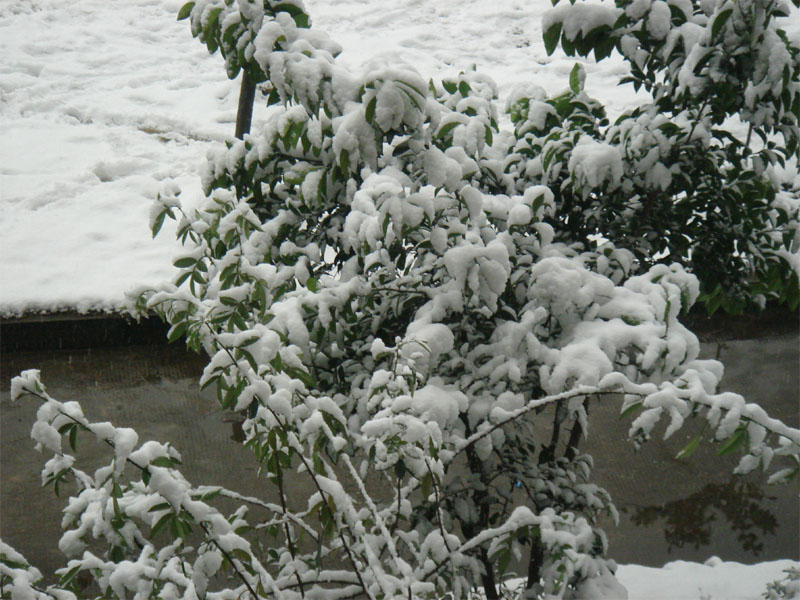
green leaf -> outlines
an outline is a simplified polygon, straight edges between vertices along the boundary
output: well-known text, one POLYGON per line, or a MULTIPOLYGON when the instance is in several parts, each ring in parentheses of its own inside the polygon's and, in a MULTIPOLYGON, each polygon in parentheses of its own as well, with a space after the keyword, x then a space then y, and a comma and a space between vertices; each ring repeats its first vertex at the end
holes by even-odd
POLYGON ((304 286, 312 292, 316 293, 319 289, 319 285, 318 280, 313 277, 308 277, 304 286))
POLYGON ((800 302, 800 282, 796 273, 792 271, 783 295, 789 307, 792 311, 796 310, 800 302))
POLYGON ((173 262, 173 265, 178 268, 186 268, 194 266, 197 262, 197 259, 193 257, 183 257, 173 262))
POLYGON ((543 39, 546 51, 548 55, 552 55, 556 48, 561 34, 562 24, 560 21, 555 23, 543 33, 543 39))
POLYGON ((620 420, 629 416, 642 407, 642 401, 637 401, 629 406, 624 410, 620 414, 619 418, 620 420))
POLYGON ((218 22, 219 16, 223 9, 220 7, 213 8, 208 11, 208 17, 202 31, 202 40, 206 45, 209 53, 211 54, 215 53, 219 46, 216 34, 217 34, 218 22))
POLYGON ((76 452, 78 427, 75 424, 70 430, 68 438, 70 447, 74 451, 76 452))
POLYGON ((177 532, 177 534, 180 538, 185 540, 191 533, 192 529, 187 521, 178 517, 173 520, 172 524, 177 532))
POLYGON ((159 512, 163 510, 170 510, 171 512, 172 506, 169 502, 163 502, 158 504, 157 504, 152 507, 147 511, 150 512, 159 512))
POLYGON ((312 389, 316 387, 317 383, 313 377, 305 371, 303 369, 291 367, 285 367, 285 372, 292 377, 301 381, 305 384, 307 388, 312 389))
POLYGON ((26 563, 22 562, 14 561, 8 558, 4 552, 0 556, 0 563, 1 563, 13 569, 28 569, 30 565, 26 563))
POLYGON ((718 456, 724 456, 736 450, 744 441, 746 437, 746 427, 740 425, 738 429, 723 443, 717 453, 718 456))
POLYGON ((207 282, 201 273, 199 269, 192 272, 191 279, 192 282, 202 285, 206 284, 207 282))
POLYGON ((149 536, 151 538, 155 537, 155 536, 169 525, 171 524, 175 517, 174 513, 168 512, 160 518, 152 528, 151 528, 149 536))
POLYGON ((446 124, 440 127, 436 134, 436 138, 441 138, 445 136, 456 127, 461 124, 459 122, 455 121, 446 124))
POLYGON ((59 582, 59 586, 66 586, 70 584, 82 567, 82 564, 78 564, 78 565, 72 568, 66 573, 60 577, 59 582))
MULTIPOLYGON (((427 96, 424 91, 411 83, 407 81, 397 79, 396 83, 400 84, 408 88, 414 92, 418 96, 423 98, 427 96)), ((420 107, 416 99, 410 95, 407 94, 408 99, 419 109, 420 107)))
POLYGON ((682 450, 676 455, 676 459, 681 460, 679 459, 689 458, 696 448, 701 440, 701 435, 698 435, 691 440, 690 440, 682 450))
POLYGON ((176 287, 180 287, 191 275, 191 271, 185 271, 175 282, 176 287))
POLYGON ((178 21, 186 19, 190 16, 191 12, 195 5, 195 2, 191 1, 193 2, 188 2, 181 7, 178 13, 177 18, 178 21))
POLYGON ((241 548, 234 548, 229 551, 230 555, 248 565, 252 560, 252 556, 245 550, 241 548))
POLYGON ((171 343, 175 342, 185 334, 189 326, 189 321, 184 321, 173 325, 168 334, 168 342, 171 343))
POLYGON ((506 546, 496 555, 497 563, 497 570, 499 574, 504 574, 508 567, 510 562, 511 556, 511 550, 510 546, 506 546))
POLYGON ((368 102, 365 113, 365 118, 368 123, 372 124, 374 120, 377 99, 378 98, 374 97, 368 102))
POLYGON ((250 352, 241 348, 237 348, 237 353, 241 356, 243 356, 250 366, 254 372, 258 373, 258 365, 250 352))
POLYGON ((713 21, 711 31, 712 39, 716 38, 718 34, 721 29, 725 24, 730 17, 733 11, 732 7, 722 11, 721 11, 713 21))
POLYGON ((450 94, 455 94, 458 88, 457 84, 455 82, 449 81, 444 81, 443 80, 442 85, 446 92, 450 94))
POLYGON ((221 492, 222 490, 223 489, 219 488, 205 493, 201 496, 201 500, 205 501, 213 499, 217 497, 221 492))
POLYGON ((594 48, 595 60, 598 62, 608 57, 616 46, 616 38, 609 34, 596 43, 594 48))
MULTIPOLYGON (((574 56, 577 44, 575 40, 569 39, 566 34, 562 34, 561 39, 561 46, 565 53, 569 56, 574 56)), ((578 35, 580 36, 580 32, 578 35)))
POLYGON ((487 125, 485 128, 485 141, 488 146, 491 146, 493 143, 493 136, 491 128, 487 125))
POLYGON ((432 486, 433 482, 431 472, 427 472, 423 477, 421 481, 421 491, 423 499, 427 499, 429 497, 432 490, 432 486))
POLYGON ((461 81, 458 85, 458 90, 461 95, 461 96, 466 97, 470 95, 471 89, 469 85, 466 81, 461 81))
POLYGON ((172 468, 174 465, 174 461, 170 457, 164 456, 160 456, 151 461, 151 465, 159 467, 168 468, 172 468))
POLYGON ((300 7, 295 4, 287 2, 275 5, 273 9, 275 13, 280 12, 288 12, 296 23, 297 27, 306 29, 310 27, 309 17, 300 7))
POLYGON ((280 94, 276 88, 273 88, 270 92, 267 101, 267 105, 270 106, 280 103, 281 99, 280 94))
POLYGON ((151 228, 152 236, 154 238, 157 236, 161 229, 165 220, 166 214, 166 210, 162 210, 157 216, 151 228))
MULTIPOLYGON (((318 474, 325 475, 326 472, 324 464, 321 458, 317 452, 313 452, 312 458, 314 473, 318 474)), ((320 512, 324 514, 326 512, 324 504, 320 512)))
POLYGON ((578 94, 582 91, 585 78, 585 71, 580 63, 576 63, 572 68, 569 79, 569 85, 574 94, 578 94))
POLYGON ((254 335, 256 336, 251 336, 247 338, 240 343, 239 343, 238 347, 243 348, 252 345, 261 339, 262 338, 258 335, 254 335))
POLYGON ((706 306, 707 313, 710 317, 716 312, 723 302, 724 298, 724 292, 722 292, 721 287, 718 285, 714 292, 706 295, 702 298, 706 306))

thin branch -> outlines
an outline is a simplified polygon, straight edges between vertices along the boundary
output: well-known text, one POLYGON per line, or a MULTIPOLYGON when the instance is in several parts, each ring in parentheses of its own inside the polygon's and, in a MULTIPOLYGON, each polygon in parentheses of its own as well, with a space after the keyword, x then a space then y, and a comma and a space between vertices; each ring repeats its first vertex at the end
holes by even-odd
MULTIPOLYGON (((381 517, 380 512, 370 496, 362 479, 358 474, 349 456, 343 453, 342 458, 356 483, 365 502, 372 513, 378 526, 381 530, 382 535, 384 536, 386 545, 395 563, 399 567, 401 559, 394 543, 394 539, 386 526, 384 519, 381 517)), ((408 579, 408 573, 405 573, 403 577, 406 581, 408 593, 410 593, 412 586, 408 579)))
POLYGON ((436 498, 436 510, 437 520, 442 540, 448 552, 448 562, 450 563, 452 570, 454 580, 456 570, 453 564, 453 552, 447 541, 447 535, 444 528, 442 516, 440 490, 429 463, 426 457, 425 462, 426 467, 431 478, 432 485, 436 498))
MULTIPOLYGON (((341 529, 336 525, 340 540, 356 575, 365 593, 371 598, 373 598, 362 578, 354 557, 341 529)), ((290 445, 293 449, 311 478, 314 485, 323 500, 326 496, 305 456, 295 448, 290 445)), ((204 323, 211 333, 215 341, 226 353, 232 362, 231 366, 238 368, 238 362, 234 357, 231 351, 219 339, 214 331, 208 323, 204 323)), ((280 418, 274 410, 268 406, 264 405, 266 409, 270 412, 278 425, 289 438, 290 432, 286 424, 280 418)), ((261 401, 260 397, 256 394, 255 399, 261 401)))
MULTIPOLYGON (((334 519, 334 524, 337 530, 340 540, 345 551, 362 588, 367 595, 374 600, 374 596, 372 595, 364 582, 357 564, 351 550, 344 537, 343 532, 334 519)), ((301 461, 306 471, 310 476, 315 487, 323 500, 326 498, 326 495, 319 483, 319 482, 311 467, 302 452, 290 445, 294 449, 295 453, 301 461)), ((286 424, 282 422, 277 414, 272 408, 266 406, 267 410, 272 414, 278 425, 287 435, 287 440, 290 433, 286 424)))
POLYGON ((204 523, 202 521, 198 523, 203 530, 207 537, 211 542, 220 552, 223 556, 231 565, 236 573, 252 595, 255 600, 259 597, 255 590, 252 587, 245 577, 240 571, 237 565, 239 561, 230 556, 220 545, 218 541, 213 536, 204 523))
POLYGON ((603 396, 624 394, 641 396, 645 394, 632 394, 623 390, 601 391, 594 387, 588 386, 582 386, 577 389, 533 400, 523 407, 512 412, 489 427, 484 428, 458 443, 453 454, 445 464, 451 463, 455 457, 473 446, 482 439, 490 435, 495 431, 516 420, 526 415, 537 408, 560 401, 588 395, 603 396))
MULTIPOLYGON (((277 480, 281 507, 284 514, 287 512, 285 495, 283 483, 283 472, 280 464, 280 460, 276 460, 277 480)), ((291 532, 289 528, 288 522, 284 519, 284 530, 289 550, 293 560, 296 561, 296 550, 294 542, 291 536, 291 532)), ((303 584, 298 571, 295 567, 295 574, 300 587, 301 597, 305 598, 305 592, 303 584)))
POLYGON ((217 486, 202 486, 194 489, 194 491, 201 494, 213 491, 218 491, 219 495, 236 500, 258 506, 276 514, 282 515, 282 519, 275 520, 280 523, 285 519, 289 519, 311 536, 314 541, 318 541, 317 533, 307 524, 303 521, 301 516, 290 511, 285 511, 279 506, 269 502, 265 502, 257 498, 242 495, 236 492, 217 486))
MULTIPOLYGON (((205 533, 210 542, 217 548, 230 563, 238 576, 253 596, 258 599, 258 595, 244 576, 239 570, 234 561, 219 544, 206 527, 204 523, 201 521, 198 523, 205 533)), ((56 406, 59 413, 85 429, 94 433, 88 425, 81 422, 73 416, 56 406)), ((33 395, 48 403, 56 401, 45 393, 44 396, 35 391, 25 390, 33 395)), ((126 456, 126 462, 143 472, 149 472, 149 468, 141 465, 126 456)), ((102 437, 94 435, 104 442, 112 448, 116 448, 115 442, 111 439, 102 437)))

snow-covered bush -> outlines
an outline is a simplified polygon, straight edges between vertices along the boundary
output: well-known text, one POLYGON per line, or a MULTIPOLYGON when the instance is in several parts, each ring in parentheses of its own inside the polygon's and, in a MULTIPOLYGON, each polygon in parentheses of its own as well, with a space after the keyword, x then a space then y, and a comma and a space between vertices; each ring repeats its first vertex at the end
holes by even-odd
MULTIPOLYGON (((545 127, 563 104, 591 115, 601 109, 583 93, 577 69, 570 89, 554 104, 519 93, 507 104, 513 126, 503 127, 494 82, 474 71, 428 83, 409 65, 374 62, 358 75, 336 65, 337 44, 313 29, 300 2, 205 0, 187 4, 180 13, 211 51, 222 50, 230 77, 243 68, 265 87, 271 109, 261 130, 229 144, 212 156, 203 182, 207 196, 196 209, 182 208, 175 188, 166 188, 151 216, 154 235, 167 217, 175 218, 184 248, 173 287, 142 292, 135 310, 156 312, 172 324, 169 336, 211 356, 200 383, 216 390, 221 407, 244 414, 245 446, 254 453, 279 500, 272 502, 216 487, 194 485, 181 476, 177 450, 152 441, 140 445, 133 431, 87 420, 77 404, 49 397, 34 370, 13 380, 13 398, 31 394, 42 402, 32 436, 54 456, 44 465, 44 483, 75 479, 80 489, 65 511, 60 547, 70 558, 58 586, 37 589, 37 573, 12 549, 0 546, 0 588, 39 597, 74 598, 81 572, 89 572, 102 596, 171 598, 466 598, 478 589, 487 598, 497 598, 503 582, 515 572, 528 578, 516 597, 623 598, 596 516, 616 513, 608 493, 591 482, 592 458, 580 453, 592 403, 616 403, 632 420, 629 439, 637 446, 657 432, 669 438, 690 416, 705 419, 708 436, 724 453, 741 450, 738 474, 762 468, 776 481, 798 476, 800 434, 733 393, 716 393, 723 366, 698 358, 699 342, 677 319, 701 293, 698 280, 677 263, 646 265, 631 251, 607 241, 597 247, 570 237, 564 182, 535 180, 551 149, 527 134, 545 127), (61 437, 72 447, 81 431, 107 442, 111 461, 92 475, 79 469, 61 437), (287 489, 287 478, 308 478, 316 492, 298 501, 287 489), (214 506, 221 498, 239 505, 227 514, 214 506)), ((619 147, 582 133, 558 149, 558 158, 582 197, 599 199, 634 177, 619 147)))
POLYGON ((549 185, 560 208, 552 219, 558 241, 589 243, 599 235, 632 252, 641 271, 656 263, 683 263, 701 280, 702 299, 711 313, 720 307, 734 313, 772 299, 795 308, 800 301, 800 179, 797 175, 800 135, 800 47, 790 44, 778 21, 791 12, 785 0, 617 0, 612 4, 581 3, 557 6, 543 20, 545 47, 552 53, 559 42, 567 54, 604 59, 616 51, 630 67, 620 81, 647 92, 650 99, 609 123, 602 107, 583 92, 578 73, 573 74, 572 91, 550 99, 540 89, 519 96, 512 111, 517 137, 506 170, 514 174, 518 190, 532 183, 549 185), (603 152, 606 160, 587 172, 578 156, 603 152))
POLYGON ((767 590, 763 597, 767 600, 772 600, 793 599, 800 598, 800 569, 796 568, 789 568, 784 571, 788 574, 781 580, 775 581, 767 585, 767 590))

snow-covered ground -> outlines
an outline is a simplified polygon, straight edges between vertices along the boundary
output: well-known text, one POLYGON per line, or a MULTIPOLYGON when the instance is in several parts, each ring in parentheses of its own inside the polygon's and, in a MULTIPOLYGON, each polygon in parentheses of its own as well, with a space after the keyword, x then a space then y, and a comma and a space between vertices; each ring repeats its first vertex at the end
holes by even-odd
POLYGON ((765 592, 767 583, 783 579, 785 575, 782 571, 792 566, 798 567, 798 562, 786 560, 750 565, 744 565, 733 562, 723 562, 713 556, 703 564, 680 561, 670 562, 660 569, 634 565, 621 565, 616 576, 629 592, 629 600, 760 600, 765 592))
MULTIPOLYGON (((175 246, 168 233, 151 242, 147 224, 149 208, 165 178, 176 178, 187 196, 200 193, 197 174, 210 144, 233 134, 238 84, 226 79, 219 55, 209 56, 202 45, 191 37, 187 23, 174 19, 183 0, 134 0, 127 2, 100 0, 4 0, 0 4, 0 180, 0 231, 0 315, 61 308, 113 310, 121 304, 126 289, 139 284, 155 285, 169 277, 175 246)), ((416 66, 426 76, 476 67, 492 74, 506 93, 517 84, 533 81, 553 92, 565 87, 574 59, 547 57, 541 40, 540 19, 550 0, 443 1, 399 0, 311 0, 308 4, 316 26, 325 29, 346 48, 340 59, 355 69, 378 54, 387 54, 416 66)), ((622 68, 621 62, 609 62, 590 74, 588 89, 608 100, 613 111, 630 101, 631 91, 612 87, 622 68)))
MULTIPOLYGON (((182 0, 1 0, 0 5, 0 234, 0 315, 56 309, 113 310, 122 305, 126 289, 141 285, 156 285, 172 276, 171 259, 178 248, 167 231, 154 241, 150 239, 147 213, 163 181, 174 177, 188 197, 201 194, 197 175, 209 147, 233 134, 238 83, 226 80, 219 56, 209 56, 202 45, 191 38, 187 24, 174 19, 182 0)), ((547 57, 541 39, 540 19, 550 0, 335 0, 307 0, 316 26, 327 30, 346 49, 340 59, 354 68, 380 53, 414 64, 426 77, 476 67, 494 77, 505 95, 519 83, 534 82, 555 93, 565 86, 574 61, 563 56, 547 57)), ((781 570, 797 562, 781 561, 750 566, 712 562, 707 565, 679 562, 657 569, 629 565, 621 567, 620 578, 633 598, 760 598, 766 583, 781 577, 781 570)), ((624 66, 614 60, 587 66, 589 91, 604 100, 615 113, 634 99, 632 90, 614 86, 624 66)), ((789 22, 790 36, 800 40, 800 18, 789 22)))
MULTIPOLYGON (((183 0, 78 0, 3 0, 0 4, 0 194, 0 316, 52 309, 113 310, 121 305, 126 290, 135 285, 155 285, 171 276, 171 259, 177 248, 168 233, 151 242, 147 224, 150 205, 165 178, 176 178, 187 196, 199 194, 198 170, 210 145, 232 135, 239 83, 226 80, 219 55, 211 57, 175 16, 183 0)), ((328 31, 346 49, 340 59, 355 69, 382 52, 416 66, 426 77, 476 66, 496 79, 505 94, 519 83, 534 82, 555 93, 564 87, 575 60, 562 55, 546 56, 541 38, 540 17, 550 6, 549 0, 440 0, 432 3, 421 0, 309 0, 314 25, 328 31)), ((610 59, 599 66, 589 65, 588 90, 605 101, 614 113, 634 100, 633 90, 614 86, 624 66, 610 59)), ((794 37, 800 38, 800 18, 789 24, 794 37)))
MULTIPOLYGON (((636 565, 620 565, 615 576, 628 592, 628 600, 762 600, 768 583, 785 580, 787 568, 796 567, 798 563, 788 560, 767 562, 754 565, 745 565, 734 562, 724 562, 716 557, 711 557, 703 564, 681 561, 669 562, 661 569, 636 565)), ((512 581, 508 588, 512 589, 517 584, 522 585, 524 580, 512 581)), ((800 596, 787 595, 786 598, 800 598, 800 596)), ((796 593, 800 594, 800 586, 796 586, 796 593)))

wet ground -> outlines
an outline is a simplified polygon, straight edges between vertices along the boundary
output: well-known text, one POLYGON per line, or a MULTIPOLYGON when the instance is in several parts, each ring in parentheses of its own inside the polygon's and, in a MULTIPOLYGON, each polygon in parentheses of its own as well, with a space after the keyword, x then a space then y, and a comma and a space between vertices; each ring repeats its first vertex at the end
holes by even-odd
MULTIPOLYGON (((50 395, 61 400, 78 400, 95 421, 107 420, 137 429, 141 440, 171 441, 184 455, 184 474, 195 484, 218 484, 250 494, 269 495, 266 485, 255 478, 257 467, 250 454, 235 440, 237 416, 220 411, 214 400, 196 385, 206 360, 175 345, 136 345, 121 347, 47 350, 30 340, 3 351, 0 369, 0 536, 47 573, 65 563, 56 548, 63 499, 54 499, 52 488, 41 489, 39 471, 45 457, 34 450, 29 434, 37 406, 32 399, 11 404, 8 392, 8 380, 26 368, 39 368, 50 395)), ((796 487, 766 487, 760 474, 744 478, 730 476, 736 458, 715 456, 716 448, 703 443, 688 462, 673 457, 698 430, 692 423, 667 443, 655 438, 635 456, 625 439, 628 422, 618 419, 619 404, 610 403, 592 409, 590 436, 583 449, 595 457, 594 481, 609 489, 621 513, 620 526, 606 523, 611 556, 619 562, 658 566, 675 559, 702 561, 713 555, 746 563, 785 558, 800 560, 800 510, 796 487)), ((798 427, 800 379, 800 356, 796 327, 779 325, 746 333, 751 339, 726 339, 726 335, 706 334, 705 355, 719 358, 726 364, 725 388, 740 393, 765 407, 771 415, 798 427)), ((82 451, 91 462, 105 449, 84 437, 82 451)), ((148 342, 148 337, 124 338, 128 342, 148 342)), ((297 497, 305 497, 303 488, 296 490, 297 497)), ((68 329, 65 340, 76 334, 68 329)))

